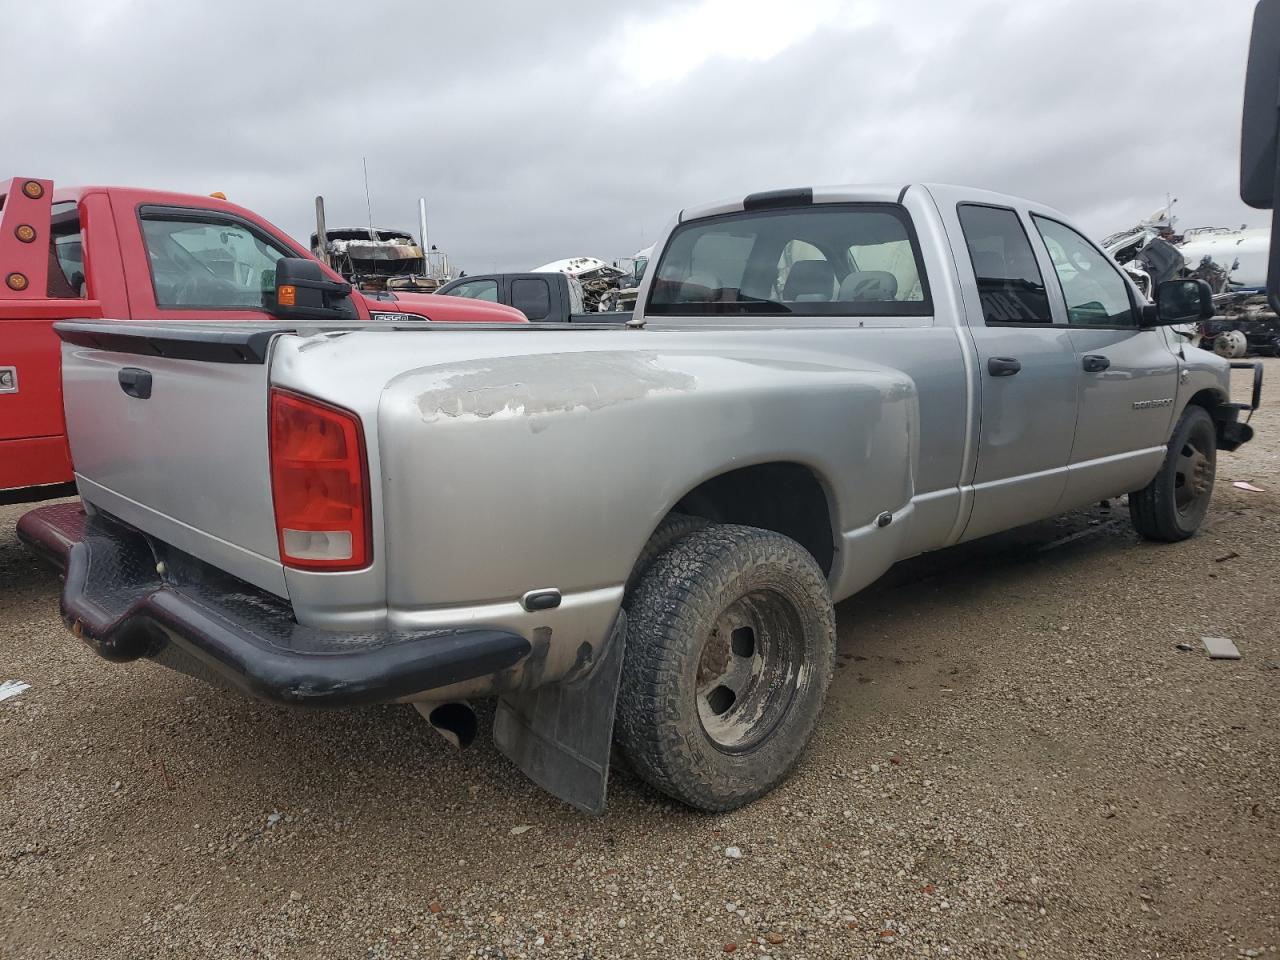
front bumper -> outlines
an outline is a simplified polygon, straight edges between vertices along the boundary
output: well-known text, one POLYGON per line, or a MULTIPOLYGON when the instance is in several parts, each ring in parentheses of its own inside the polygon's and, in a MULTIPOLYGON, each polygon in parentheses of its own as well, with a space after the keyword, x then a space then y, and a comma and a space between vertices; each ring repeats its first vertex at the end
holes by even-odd
POLYGON ((408 699, 451 684, 497 674, 518 664, 532 650, 528 639, 510 631, 480 627, 353 633, 319 630, 298 625, 287 602, 236 579, 103 514, 87 515, 79 503, 44 506, 24 515, 17 526, 20 539, 65 574, 60 610, 67 627, 104 658, 118 662, 147 658, 177 670, 275 703, 323 706, 351 706, 408 699))
POLYGON ((1218 418, 1218 445, 1222 450, 1233 451, 1253 438, 1255 432, 1249 422, 1253 412, 1260 408, 1263 382, 1263 366, 1260 361, 1231 361, 1229 365, 1231 369, 1247 369, 1252 371, 1253 377, 1249 402, 1226 403, 1221 406, 1221 414, 1218 418), (1238 421, 1241 413, 1247 414, 1244 422, 1238 421))

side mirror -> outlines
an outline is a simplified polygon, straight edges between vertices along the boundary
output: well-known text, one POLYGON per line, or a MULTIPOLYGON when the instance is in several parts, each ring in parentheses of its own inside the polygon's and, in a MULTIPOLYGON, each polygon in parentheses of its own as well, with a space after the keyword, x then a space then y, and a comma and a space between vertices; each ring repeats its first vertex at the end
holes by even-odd
POLYGON ((274 305, 268 305, 268 312, 277 317, 289 320, 343 320, 356 318, 357 314, 351 299, 351 284, 329 279, 318 262, 304 258, 283 258, 276 262, 274 305))
POLYGON ((1205 281, 1192 279, 1176 279, 1160 282, 1155 291, 1155 306, 1144 311, 1143 327, 1169 326, 1192 323, 1211 318, 1215 315, 1212 290, 1205 281))
MULTIPOLYGON (((1246 204, 1261 209, 1273 209, 1280 186, 1280 157, 1278 153, 1280 136, 1280 0, 1260 0, 1255 10, 1246 76, 1242 123, 1240 194, 1246 204)), ((1280 222, 1273 217, 1269 262, 1267 295, 1271 308, 1280 313, 1280 222)))

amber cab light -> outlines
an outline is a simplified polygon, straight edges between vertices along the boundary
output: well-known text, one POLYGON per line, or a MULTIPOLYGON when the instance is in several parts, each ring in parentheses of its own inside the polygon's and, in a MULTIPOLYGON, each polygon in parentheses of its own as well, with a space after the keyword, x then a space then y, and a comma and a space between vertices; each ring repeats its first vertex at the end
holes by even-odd
POLYGON ((354 413, 275 387, 270 392, 270 460, 275 519, 282 563, 292 568, 320 570, 352 570, 367 566, 372 558, 368 474, 361 423, 354 413))

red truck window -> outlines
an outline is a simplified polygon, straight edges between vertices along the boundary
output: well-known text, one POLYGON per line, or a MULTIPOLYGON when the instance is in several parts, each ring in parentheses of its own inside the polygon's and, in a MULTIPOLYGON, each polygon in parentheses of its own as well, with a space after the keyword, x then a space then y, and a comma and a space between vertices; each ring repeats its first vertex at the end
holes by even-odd
POLYGON ((279 259, 293 255, 274 244, 245 224, 216 217, 206 219, 188 212, 145 211, 141 223, 149 259, 157 306, 165 307, 263 310, 274 295, 276 264, 279 259))
POLYGON ((74 201, 53 204, 52 211, 47 296, 52 299, 85 298, 86 294, 82 231, 78 207, 74 201))

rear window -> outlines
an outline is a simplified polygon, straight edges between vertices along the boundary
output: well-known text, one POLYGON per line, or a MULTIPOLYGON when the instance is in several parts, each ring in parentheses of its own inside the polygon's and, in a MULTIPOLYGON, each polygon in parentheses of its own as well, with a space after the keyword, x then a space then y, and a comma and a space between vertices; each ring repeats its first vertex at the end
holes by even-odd
POLYGON ((1012 209, 974 204, 960 204, 958 212, 978 287, 984 318, 987 324, 1014 323, 1050 323, 1052 319, 1045 284, 1027 235, 1016 212, 1012 209))
POLYGON ((831 204, 805 208, 741 213, 689 222, 676 228, 658 264, 646 311, 652 315, 712 315, 787 314, 813 316, 918 316, 932 313, 928 289, 914 232, 905 209, 893 204, 831 204))
POLYGON ((86 298, 86 278, 84 266, 83 237, 78 206, 75 202, 61 202, 52 205, 51 212, 50 252, 46 295, 52 299, 86 298))

